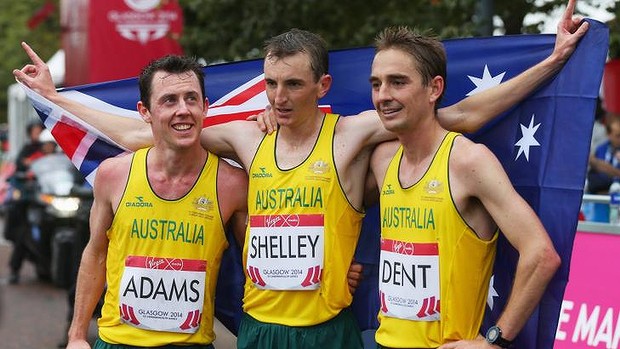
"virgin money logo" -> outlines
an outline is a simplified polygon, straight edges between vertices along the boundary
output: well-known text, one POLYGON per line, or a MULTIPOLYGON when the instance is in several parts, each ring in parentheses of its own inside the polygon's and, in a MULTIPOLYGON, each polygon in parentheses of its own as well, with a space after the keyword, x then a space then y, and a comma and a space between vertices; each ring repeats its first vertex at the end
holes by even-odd
POLYGON ((129 7, 135 11, 142 12, 150 11, 151 10, 155 8, 160 5, 160 0, 125 0, 125 4, 129 7))

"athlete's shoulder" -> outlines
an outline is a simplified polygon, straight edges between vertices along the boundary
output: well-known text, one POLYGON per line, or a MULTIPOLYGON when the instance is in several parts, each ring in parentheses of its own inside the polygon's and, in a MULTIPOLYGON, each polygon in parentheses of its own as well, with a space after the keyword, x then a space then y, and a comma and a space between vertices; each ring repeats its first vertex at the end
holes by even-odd
POLYGON ((134 153, 130 153, 119 156, 109 158, 103 161, 97 169, 97 172, 95 181, 95 185, 104 183, 107 184, 117 185, 119 183, 125 183, 128 177, 134 153))
POLYGON ((222 209, 225 211, 229 209, 247 211, 247 202, 248 180, 246 172, 238 165, 230 160, 220 158, 217 177, 217 189, 219 201, 222 209))
POLYGON ((367 110, 357 114, 345 117, 341 117, 336 128, 336 133, 342 135, 353 142, 357 141, 363 146, 369 145, 371 146, 375 146, 379 143, 395 139, 395 135, 385 130, 378 114, 375 110, 367 110))
POLYGON ((233 189, 238 187, 238 190, 244 190, 248 183, 246 171, 241 168, 241 166, 232 160, 227 159, 223 158, 218 158, 219 163, 218 180, 224 187, 233 189))
POLYGON ((484 144, 476 143, 464 136, 456 136, 452 147, 451 158, 462 165, 476 166, 496 157, 493 154, 484 144))
POLYGON ((376 124, 380 125, 380 120, 378 114, 375 110, 367 110, 361 112, 357 114, 349 115, 339 115, 340 117, 338 122, 343 125, 353 127, 354 125, 357 126, 364 124, 376 124))

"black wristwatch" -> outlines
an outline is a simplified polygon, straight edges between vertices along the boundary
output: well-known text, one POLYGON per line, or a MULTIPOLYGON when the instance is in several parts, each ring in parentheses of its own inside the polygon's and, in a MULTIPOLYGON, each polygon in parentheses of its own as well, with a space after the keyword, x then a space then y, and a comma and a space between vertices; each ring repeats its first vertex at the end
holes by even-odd
POLYGON ((497 326, 491 326, 486 333, 486 337, 485 338, 487 342, 491 344, 496 345, 502 348, 512 348, 513 341, 508 340, 502 337, 502 333, 501 329, 497 326))

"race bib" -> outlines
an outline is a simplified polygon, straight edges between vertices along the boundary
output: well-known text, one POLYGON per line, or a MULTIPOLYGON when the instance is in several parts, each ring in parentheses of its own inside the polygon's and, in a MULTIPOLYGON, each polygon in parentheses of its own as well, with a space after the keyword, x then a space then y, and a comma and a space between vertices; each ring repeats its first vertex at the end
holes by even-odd
POLYGON ((302 214, 300 215, 255 215, 250 217, 250 234, 248 242, 247 272, 249 277, 256 286, 261 289, 280 290, 314 290, 320 287, 324 255, 324 217, 320 214, 302 214))
POLYGON ((413 243, 386 239, 382 239, 381 244, 380 273, 380 282, 379 286, 381 306, 381 312, 387 316, 416 321, 436 321, 440 319, 440 284, 438 243, 413 243))
POLYGON ((194 333, 199 329, 203 307, 207 261, 199 260, 135 256, 127 256, 120 286, 119 304, 121 321, 132 326, 148 330, 187 333, 194 333))

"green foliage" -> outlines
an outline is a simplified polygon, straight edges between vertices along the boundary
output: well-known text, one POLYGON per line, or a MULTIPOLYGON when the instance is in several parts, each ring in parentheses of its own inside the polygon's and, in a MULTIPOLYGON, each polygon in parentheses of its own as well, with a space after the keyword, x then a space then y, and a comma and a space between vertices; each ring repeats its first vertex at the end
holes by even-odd
POLYGON ((608 11, 615 14, 615 19, 607 23, 609 25, 610 33, 610 40, 609 57, 613 59, 620 59, 620 5, 616 2, 613 7, 609 8, 608 11))
POLYGON ((36 48, 41 57, 45 60, 52 56, 60 47, 60 32, 58 0, 54 1, 56 5, 55 13, 33 30, 28 29, 27 22, 31 15, 44 4, 44 0, 22 0, 18 1, 2 1, 2 11, 0 11, 0 43, 2 43, 2 50, 0 50, 0 122, 7 122, 7 89, 9 85, 15 82, 12 72, 13 69, 21 67, 30 61, 20 46, 20 42, 24 41, 36 48))
MULTIPOLYGON (((371 45, 376 34, 385 26, 406 25, 424 32, 429 32, 442 39, 475 36, 478 31, 476 24, 476 7, 480 0, 338 0, 179 0, 184 12, 185 29, 181 41, 186 54, 204 58, 209 63, 262 57, 263 40, 293 28, 300 28, 315 32, 324 37, 331 49, 345 48, 371 45)), ((3 45, 0 58, 0 123, 6 120, 6 91, 9 84, 13 83, 12 69, 23 66, 29 60, 18 43, 25 41, 31 44, 45 61, 60 47, 59 0, 54 0, 58 11, 34 30, 29 30, 26 24, 29 17, 44 4, 45 0, 24 0, 16 1, 2 0, 2 10, 0 14, 0 41, 3 45)), ((541 6, 537 0, 494 0, 494 11, 503 21, 506 34, 539 33, 539 24, 524 26, 523 19, 527 13, 549 12, 558 6, 567 4, 567 0, 545 0, 541 6)), ((620 26, 617 20, 612 24, 612 45, 615 57, 620 57, 620 26)), ((595 0, 579 1, 590 2, 595 0)))
MULTIPOLYGON (((263 40, 292 28, 311 30, 323 36, 331 49, 371 45, 376 34, 384 27, 394 25, 406 25, 424 32, 430 31, 441 39, 475 36, 478 30, 475 23, 478 0, 369 0, 362 2, 355 0, 328 1, 324 0, 179 0, 185 11, 186 28, 182 41, 186 53, 205 58, 208 63, 261 57, 263 40)), ((535 0, 507 1, 494 1, 494 12, 503 20, 505 34, 539 33, 540 23, 524 27, 523 20, 528 13, 549 12, 562 5, 566 5, 566 0, 548 0, 542 5, 537 5, 535 0)))
POLYGON ((263 40, 292 28, 300 28, 315 32, 324 37, 331 49, 371 45, 374 38, 378 31, 388 25, 407 25, 421 30, 432 29, 435 34, 441 37, 468 36, 473 35, 475 28, 471 21, 476 0, 429 0, 421 1, 399 0, 370 0, 362 2, 355 0, 328 1, 320 0, 293 0, 283 1, 261 0, 246 1, 240 0, 181 0, 180 4, 184 7, 186 27, 182 41, 187 53, 205 58, 210 62, 221 60, 231 60, 261 57, 263 40))

